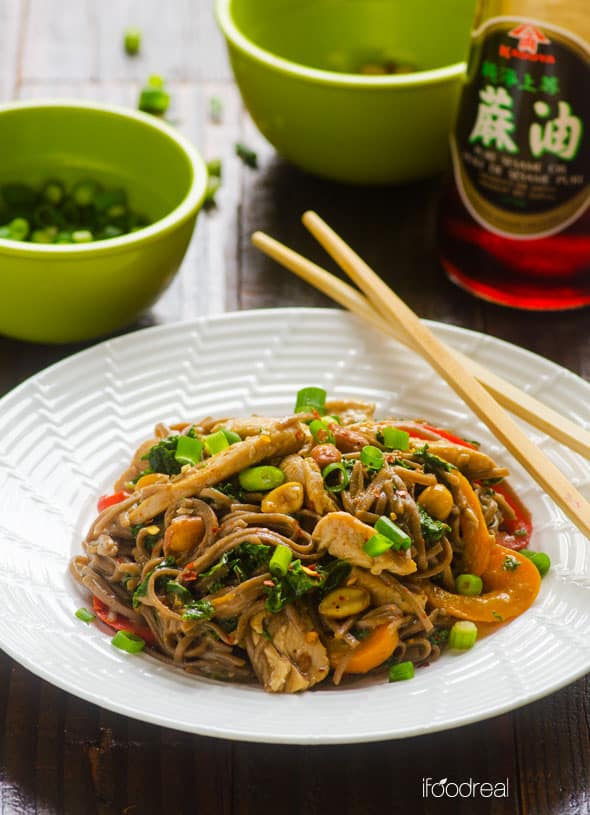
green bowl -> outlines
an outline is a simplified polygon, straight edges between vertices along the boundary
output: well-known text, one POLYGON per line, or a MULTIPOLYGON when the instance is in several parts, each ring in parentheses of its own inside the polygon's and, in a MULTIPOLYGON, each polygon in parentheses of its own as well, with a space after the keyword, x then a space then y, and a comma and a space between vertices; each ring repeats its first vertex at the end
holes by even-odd
POLYGON ((103 336, 130 323, 156 300, 175 275, 187 248, 206 189, 208 170, 194 148, 175 129, 151 116, 134 111, 75 101, 35 101, 0 105, 0 184, 20 182, 38 187, 51 177, 70 183, 89 177, 107 186, 125 188, 131 209, 149 217, 149 227, 114 239, 79 245, 48 245, 0 240, 0 333, 26 340, 61 343, 103 336))
POLYGON ((227 42, 232 69, 246 105, 257 127, 283 156, 306 171, 338 181, 371 184, 400 183, 433 175, 444 168, 448 153, 448 137, 462 86, 476 0, 216 0, 217 20, 227 42), (367 63, 381 63, 390 60, 415 66, 415 73, 371 77, 354 72, 367 63))

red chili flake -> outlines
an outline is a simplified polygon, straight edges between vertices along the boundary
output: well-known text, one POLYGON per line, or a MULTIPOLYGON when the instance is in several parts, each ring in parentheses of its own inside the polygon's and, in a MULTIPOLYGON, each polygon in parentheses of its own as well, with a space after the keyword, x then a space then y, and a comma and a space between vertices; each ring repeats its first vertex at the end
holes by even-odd
POLYGON ((198 575, 197 571, 192 570, 183 571, 179 577, 179 580, 184 583, 188 582, 192 582, 198 579, 198 575))
POLYGON ((308 565, 307 568, 313 571, 317 571, 317 564, 313 563, 308 565))

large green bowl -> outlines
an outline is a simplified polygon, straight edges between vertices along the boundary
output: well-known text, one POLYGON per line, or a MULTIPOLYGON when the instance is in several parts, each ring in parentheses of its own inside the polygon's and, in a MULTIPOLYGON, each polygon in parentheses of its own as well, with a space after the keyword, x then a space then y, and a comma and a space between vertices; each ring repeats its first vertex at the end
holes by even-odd
POLYGON ((21 182, 38 186, 51 177, 70 183, 87 178, 127 190, 130 208, 149 217, 150 226, 119 238, 78 245, 50 245, 0 240, 0 333, 27 340, 47 342, 69 342, 105 335, 131 322, 157 298, 174 276, 186 251, 206 189, 207 169, 197 152, 176 130, 155 118, 137 112, 90 103, 67 101, 38 101, 0 105, 0 183, 21 182))
POLYGON ((216 0, 217 19, 227 42, 232 68, 247 108, 259 129, 283 156, 300 167, 318 175, 345 182, 375 184, 404 182, 436 174, 446 165, 449 133, 462 85, 475 0, 216 0), (380 63, 390 59, 415 66, 418 70, 407 75, 367 76, 355 73, 364 63, 380 63))

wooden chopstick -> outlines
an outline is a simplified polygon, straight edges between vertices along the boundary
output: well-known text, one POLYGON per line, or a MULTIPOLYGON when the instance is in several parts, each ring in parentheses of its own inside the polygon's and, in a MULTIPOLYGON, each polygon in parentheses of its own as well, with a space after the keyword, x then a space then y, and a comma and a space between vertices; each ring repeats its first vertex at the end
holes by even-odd
MULTIPOLYGON (((458 351, 454 350, 454 354, 481 384, 506 408, 535 427, 576 452, 590 459, 590 433, 584 429, 520 389, 458 351)), ((258 231, 252 235, 252 243, 263 252, 341 305, 371 323, 379 330, 393 337, 414 350, 415 346, 407 332, 400 330, 399 324, 383 319, 359 291, 326 270, 262 232, 258 231)))
POLYGON ((421 354, 513 455, 586 537, 590 539, 590 505, 554 464, 528 437, 501 406, 469 372, 451 349, 438 340, 430 330, 419 318, 384 282, 316 213, 308 212, 303 216, 304 224, 333 258, 365 294, 367 298, 386 319, 395 321, 411 334, 415 347, 421 354))

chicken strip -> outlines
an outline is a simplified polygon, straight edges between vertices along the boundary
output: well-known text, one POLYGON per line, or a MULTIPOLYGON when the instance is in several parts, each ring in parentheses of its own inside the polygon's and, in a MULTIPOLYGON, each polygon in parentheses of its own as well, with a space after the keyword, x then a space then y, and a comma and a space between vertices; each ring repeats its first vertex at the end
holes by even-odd
POLYGON ((320 682, 327 676, 330 669, 328 654, 305 609, 289 605, 278 613, 260 612, 251 619, 249 629, 246 636, 246 648, 257 677, 267 691, 291 693, 307 689, 320 682))
POLYGON ((333 512, 322 518, 315 527, 312 538, 320 551, 327 549, 329 553, 335 557, 345 560, 353 565, 367 569, 373 574, 379 574, 385 570, 394 574, 406 575, 414 573, 417 569, 416 563, 404 553, 390 550, 373 558, 364 551, 363 546, 375 533, 374 528, 345 512, 333 512))
POLYGON ((187 497, 198 496, 201 490, 226 480, 247 467, 257 464, 266 459, 287 455, 299 449, 304 439, 304 434, 298 422, 257 436, 250 437, 229 447, 198 465, 181 474, 177 479, 168 483, 145 487, 139 492, 141 503, 127 513, 127 525, 144 524, 165 510, 173 503, 187 497))

